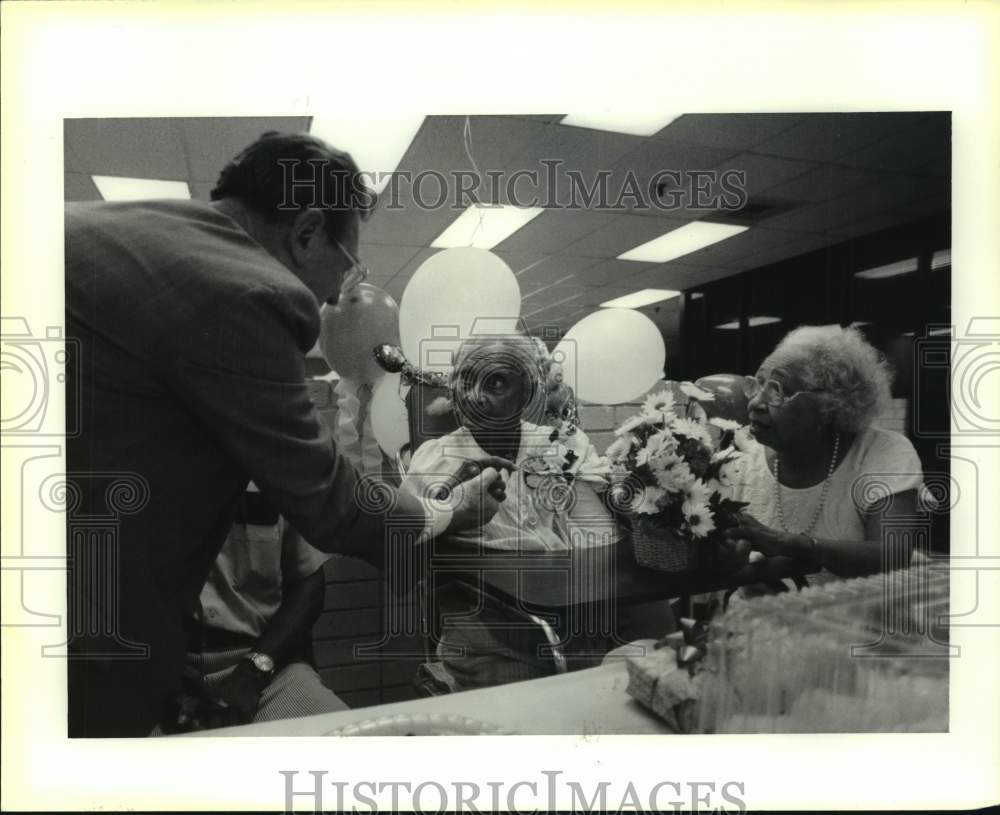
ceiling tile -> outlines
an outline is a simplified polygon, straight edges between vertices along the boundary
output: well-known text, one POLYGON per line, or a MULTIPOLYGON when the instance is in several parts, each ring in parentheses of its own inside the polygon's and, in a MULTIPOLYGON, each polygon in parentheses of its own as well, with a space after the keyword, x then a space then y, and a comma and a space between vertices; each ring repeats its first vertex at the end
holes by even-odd
POLYGON ((620 254, 660 236, 674 228, 681 226, 687 222, 678 220, 656 219, 634 215, 621 215, 602 228, 595 231, 566 247, 565 251, 575 256, 615 259, 620 254))
POLYGON ((599 262, 580 271, 575 278, 579 285, 598 287, 613 285, 621 285, 624 280, 629 279, 634 275, 649 268, 650 264, 631 261, 613 259, 599 262))
POLYGON ((724 276, 732 274, 732 270, 724 267, 718 267, 694 266, 676 261, 653 266, 626 279, 634 291, 650 288, 658 288, 672 290, 683 290, 691 279, 700 279, 707 274, 714 273, 724 276))
POLYGON ((744 271, 756 268, 810 252, 840 242, 841 238, 831 233, 826 235, 819 234, 803 235, 788 243, 758 252, 745 257, 735 271, 744 271))
POLYGON ((808 172, 817 166, 813 163, 781 159, 750 153, 742 153, 727 160, 713 169, 720 173, 730 170, 746 173, 744 187, 750 196, 755 196, 775 186, 808 172))
POLYGON ((438 197, 441 184, 434 176, 443 174, 447 200, 463 199, 459 186, 468 184, 464 179, 454 177, 457 172, 469 173, 478 168, 484 179, 477 192, 477 199, 483 203, 508 203, 504 193, 511 157, 543 133, 550 126, 543 121, 501 116, 469 116, 469 139, 467 144, 465 130, 466 116, 428 116, 398 166, 399 177, 396 183, 400 198, 411 199, 422 196, 426 200, 438 197), (489 181, 486 174, 492 171, 504 171, 504 180, 497 185, 489 181), (493 196, 491 186, 497 186, 499 194, 493 196))
POLYGON ((733 275, 734 269, 724 269, 717 267, 688 267, 681 271, 674 270, 670 280, 671 288, 685 290, 699 286, 733 275))
POLYGON ((570 313, 578 306, 577 301, 583 296, 582 292, 578 291, 550 304, 540 305, 524 304, 521 316, 526 322, 543 315, 545 320, 554 320, 570 313))
POLYGON ((618 284, 587 288, 583 290, 584 293, 579 302, 583 305, 595 307, 599 306, 604 303, 626 295, 632 294, 644 287, 618 284))
POLYGON ((508 264, 517 277, 523 291, 531 287, 535 288, 556 282, 598 261, 594 258, 576 258, 558 255, 543 255, 539 253, 496 251, 495 253, 508 264))
POLYGON ((64 201, 102 201, 101 195, 94 184, 90 175, 66 172, 64 176, 64 201))
POLYGON ((535 218, 499 245, 497 249, 501 251, 529 251, 541 254, 555 254, 580 238, 615 221, 622 213, 593 212, 585 210, 549 209, 535 218))
POLYGON ((800 123, 755 147, 755 152, 816 161, 831 161, 856 152, 919 120, 925 114, 905 113, 824 113, 805 116, 800 123))
POLYGON ((443 250, 426 247, 418 250, 414 256, 400 269, 394 277, 394 279, 400 279, 409 280, 416 271, 426 260, 443 250))
POLYGON ((854 210, 856 200, 849 195, 839 199, 823 201, 798 208, 790 212, 780 214, 768 219, 768 225, 779 229, 800 232, 812 232, 816 233, 829 232, 860 217, 854 210))
POLYGON ((583 295, 580 285, 551 285, 536 291, 522 294, 522 312, 529 312, 541 307, 556 303, 578 295, 583 295))
POLYGON ((839 228, 834 232, 835 238, 838 243, 849 239, 869 234, 884 229, 890 228, 912 219, 912 215, 902 211, 890 213, 885 213, 860 219, 852 223, 839 228))
POLYGON ((69 169, 88 174, 171 180, 187 180, 189 176, 186 158, 175 120, 142 118, 130 119, 108 119, 64 119, 64 133, 68 148, 66 152, 75 165, 69 169))
POLYGON ((414 256, 420 250, 411 246, 397 246, 377 244, 363 242, 359 245, 358 254, 359 261, 368 267, 372 278, 390 279, 398 273, 414 256))
MULTIPOLYGON (((604 205, 602 201, 586 202, 586 193, 580 193, 581 186, 588 190, 597 186, 600 172, 606 171, 622 158, 642 145, 644 140, 636 136, 561 125, 539 126, 534 138, 510 155, 507 161, 507 171, 516 200, 510 202, 525 205, 573 207, 596 209, 604 205), (514 178, 516 172, 530 173, 531 177, 514 178), (577 174, 576 180, 572 180, 568 172, 577 174)), ((612 197, 616 197, 618 191, 611 185, 612 197)))
POLYGON ((798 123, 804 117, 800 114, 786 113, 745 113, 741 114, 685 114, 657 133, 654 138, 688 142, 709 147, 729 149, 735 151, 748 150, 798 123))
POLYGON ((623 205, 639 214, 663 217, 694 218, 705 214, 705 208, 699 209, 689 196, 655 199, 657 183, 666 179, 665 173, 682 173, 684 179, 688 180, 690 171, 711 169, 734 155, 732 149, 707 147, 675 141, 649 140, 617 162, 612 169, 612 176, 608 183, 609 197, 614 204, 620 200, 623 205), (637 192, 644 206, 636 206, 631 196, 627 195, 630 191, 637 192), (635 188, 629 187, 634 178, 635 188))
POLYGON ((931 114, 921 121, 872 146, 838 159, 839 163, 886 171, 906 171, 921 167, 935 160, 941 161, 950 160, 951 142, 951 124, 950 113, 931 114))
POLYGON ((858 168, 854 168, 831 165, 822 165, 787 182, 771 188, 767 191, 767 196, 785 200, 815 202, 838 198, 851 191, 877 182, 885 177, 876 173, 858 168))
POLYGON ((362 228, 362 235, 365 243, 420 247, 427 246, 445 230, 462 212, 450 208, 428 209, 418 206, 412 201, 395 210, 379 205, 369 220, 362 228))
POLYGON ((298 133, 307 133, 310 123, 310 117, 207 117, 177 119, 182 140, 187 150, 193 180, 214 182, 225 165, 241 151, 259 138, 264 132, 271 131, 298 133))
POLYGON ((742 233, 684 256, 680 259, 684 264, 692 266, 710 266, 732 268, 739 266, 744 257, 758 251, 791 242, 798 236, 791 232, 763 227, 754 227, 742 233))

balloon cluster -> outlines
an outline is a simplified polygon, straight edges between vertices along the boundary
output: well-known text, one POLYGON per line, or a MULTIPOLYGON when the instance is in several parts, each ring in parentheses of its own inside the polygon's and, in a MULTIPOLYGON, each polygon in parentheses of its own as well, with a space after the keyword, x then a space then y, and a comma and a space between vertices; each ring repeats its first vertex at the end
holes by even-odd
MULTIPOLYGON (((405 288, 400 307, 385 291, 366 283, 324 310, 320 346, 331 367, 358 392, 371 385, 370 417, 359 416, 359 436, 364 421, 370 421, 371 430, 381 449, 392 456, 409 440, 405 390, 416 384, 448 389, 451 364, 457 344, 476 335, 524 334, 518 278, 501 258, 485 249, 459 248, 440 251, 420 265, 405 288)), ((541 339, 536 341, 545 374, 545 424, 577 421, 577 401, 608 405, 629 402, 643 395, 664 376, 665 349, 661 332, 646 315, 631 309, 602 308, 573 325, 550 354, 541 339)))

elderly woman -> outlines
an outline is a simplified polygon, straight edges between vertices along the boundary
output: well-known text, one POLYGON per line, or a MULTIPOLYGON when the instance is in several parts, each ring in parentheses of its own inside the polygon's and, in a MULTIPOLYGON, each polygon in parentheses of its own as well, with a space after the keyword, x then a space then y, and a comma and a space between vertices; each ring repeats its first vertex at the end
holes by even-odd
MULTIPOLYGON (((421 481, 430 493, 469 460, 495 455, 514 462, 515 468, 506 480, 506 497, 496 515, 479 529, 448 537, 451 544, 517 551, 562 550, 611 544, 619 537, 614 520, 598 493, 605 487, 606 461, 599 456, 584 432, 567 421, 549 425, 533 423, 545 416, 552 391, 547 353, 532 338, 514 335, 469 340, 460 348, 452 377, 453 407, 462 426, 443 437, 425 442, 414 454, 409 469, 410 478, 421 481)), ((488 605, 477 610, 479 599, 452 589, 438 594, 438 607, 448 615, 466 614, 459 620, 445 621, 438 652, 454 690, 538 677, 553 671, 553 659, 539 657, 522 623, 505 618, 504 609, 488 605)), ((565 410, 565 394, 559 394, 559 410, 565 410)))
POLYGON ((599 456, 584 432, 566 421, 554 425, 534 424, 547 413, 547 355, 540 352, 534 339, 518 335, 470 339, 460 348, 452 376, 453 407, 461 426, 443 437, 427 441, 414 453, 409 469, 410 479, 431 488, 458 470, 465 461, 497 456, 515 463, 515 470, 509 478, 505 472, 507 498, 497 516, 480 528, 451 539, 498 549, 564 550, 573 545, 595 545, 608 541, 582 532, 593 531, 594 517, 607 519, 602 531, 611 536, 615 523, 597 493, 606 486, 607 461, 599 456), (577 525, 576 519, 584 519, 587 530, 577 525))
POLYGON ((748 502, 743 525, 732 531, 732 537, 767 556, 789 558, 820 571, 820 582, 832 576, 851 577, 909 564, 911 553, 907 535, 885 535, 886 523, 915 517, 922 478, 921 462, 906 437, 872 424, 889 401, 891 376, 887 364, 857 329, 834 326, 801 327, 788 334, 745 384, 752 437, 742 480, 733 497, 748 502), (882 551, 893 540, 892 551, 882 551))

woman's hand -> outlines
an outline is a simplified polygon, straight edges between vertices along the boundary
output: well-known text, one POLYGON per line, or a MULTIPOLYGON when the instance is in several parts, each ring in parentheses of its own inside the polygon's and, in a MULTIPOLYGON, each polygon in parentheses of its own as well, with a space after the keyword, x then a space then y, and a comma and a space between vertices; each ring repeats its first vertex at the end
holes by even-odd
POLYGON ((798 539, 803 537, 769 527, 763 524, 744 511, 740 513, 738 526, 727 530, 726 537, 732 541, 748 541, 751 548, 768 556, 788 555, 793 557, 805 554, 802 550, 798 539))
POLYGON ((753 547, 750 541, 745 538, 726 538, 719 542, 719 564, 723 572, 727 574, 739 571, 748 565, 750 553, 753 547))

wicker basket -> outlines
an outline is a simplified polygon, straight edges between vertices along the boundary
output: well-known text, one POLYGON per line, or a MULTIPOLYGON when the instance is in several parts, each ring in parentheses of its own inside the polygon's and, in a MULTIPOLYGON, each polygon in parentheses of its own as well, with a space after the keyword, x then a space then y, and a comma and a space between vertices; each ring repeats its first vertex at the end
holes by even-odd
POLYGON ((681 539, 664 529, 655 527, 643 519, 635 519, 632 526, 632 538, 635 557, 638 564, 645 567, 668 572, 677 572, 688 571, 694 567, 694 546, 691 542, 681 539))

